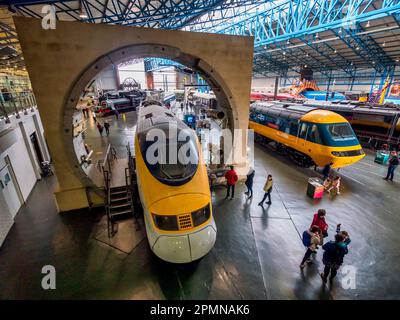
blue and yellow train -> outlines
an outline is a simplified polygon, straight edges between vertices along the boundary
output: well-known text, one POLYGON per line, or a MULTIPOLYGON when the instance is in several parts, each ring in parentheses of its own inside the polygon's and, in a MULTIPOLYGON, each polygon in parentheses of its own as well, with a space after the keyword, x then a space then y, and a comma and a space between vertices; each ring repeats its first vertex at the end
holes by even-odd
POLYGON ((278 149, 285 152, 298 164, 308 167, 313 165, 322 166, 332 162, 332 168, 338 168, 350 165, 362 159, 365 155, 359 142, 352 128, 346 119, 340 115, 330 111, 302 105, 290 103, 285 104, 273 102, 257 102, 250 105, 250 116, 249 127, 254 130, 256 141, 269 142, 274 141, 278 149))

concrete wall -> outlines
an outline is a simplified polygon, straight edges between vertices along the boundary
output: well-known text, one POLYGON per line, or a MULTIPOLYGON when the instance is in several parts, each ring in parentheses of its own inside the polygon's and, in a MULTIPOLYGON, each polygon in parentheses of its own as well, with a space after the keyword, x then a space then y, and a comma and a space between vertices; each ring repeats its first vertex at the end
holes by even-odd
MULTIPOLYGON (((35 185, 37 180, 41 178, 39 164, 33 153, 34 152, 29 136, 35 131, 39 142, 44 160, 49 160, 49 154, 46 145, 41 143, 45 141, 43 128, 37 108, 34 111, 30 111, 26 114, 20 113, 19 120, 14 114, 10 118, 10 123, 5 123, 5 120, 0 120, 0 168, 7 166, 6 157, 10 160, 11 167, 15 175, 16 181, 15 187, 19 189, 22 202, 27 200, 35 185)), ((0 247, 13 223, 13 220, 6 201, 0 189, 0 247)), ((17 204, 20 208, 21 201, 17 204)))
MULTIPOLYGON (((42 28, 40 20, 22 17, 13 17, 33 88, 43 119, 60 187, 56 194, 57 203, 60 211, 67 211, 88 206, 85 188, 93 185, 80 167, 75 155, 72 140, 72 114, 82 90, 93 77, 112 63, 116 64, 134 58, 149 56, 173 59, 204 74, 216 94, 221 106, 230 116, 231 128, 247 130, 248 126, 249 98, 251 79, 253 48, 253 38, 212 34, 141 28, 112 25, 57 21, 56 30, 46 30, 42 28)), ((235 149, 237 168, 246 168, 247 164, 243 150, 235 149)), ((247 133, 236 139, 235 145, 247 146, 247 133)))
POLYGON ((119 80, 116 72, 114 66, 110 65, 112 66, 109 66, 104 70, 100 72, 100 73, 96 78, 96 84, 98 89, 107 90, 117 90, 119 89, 118 84, 119 84, 119 80))

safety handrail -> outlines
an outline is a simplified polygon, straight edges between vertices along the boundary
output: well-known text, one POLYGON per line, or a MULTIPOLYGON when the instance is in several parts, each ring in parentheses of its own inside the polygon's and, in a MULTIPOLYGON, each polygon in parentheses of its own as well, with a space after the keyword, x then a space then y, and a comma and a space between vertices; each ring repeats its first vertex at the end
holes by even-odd
POLYGON ((19 113, 23 111, 26 115, 29 109, 36 108, 37 104, 33 92, 29 91, 16 92, 6 91, 0 91, 0 102, 1 116, 5 118, 8 123, 9 115, 14 115, 18 118, 20 117, 19 113))

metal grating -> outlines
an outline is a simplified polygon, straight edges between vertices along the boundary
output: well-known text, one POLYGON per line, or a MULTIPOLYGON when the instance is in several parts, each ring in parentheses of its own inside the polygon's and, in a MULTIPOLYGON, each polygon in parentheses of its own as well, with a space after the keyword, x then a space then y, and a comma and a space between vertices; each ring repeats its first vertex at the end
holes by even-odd
POLYGON ((189 229, 193 227, 193 224, 191 214, 182 214, 184 215, 179 215, 178 218, 179 230, 184 230, 189 229))

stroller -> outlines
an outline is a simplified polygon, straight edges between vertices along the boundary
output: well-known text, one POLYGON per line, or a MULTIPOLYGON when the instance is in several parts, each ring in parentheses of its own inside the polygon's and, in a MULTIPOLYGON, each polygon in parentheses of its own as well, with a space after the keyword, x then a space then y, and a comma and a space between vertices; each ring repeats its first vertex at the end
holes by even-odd
POLYGON ((52 176, 54 174, 53 172, 49 161, 43 161, 41 164, 42 175, 46 177, 48 176, 52 176))

